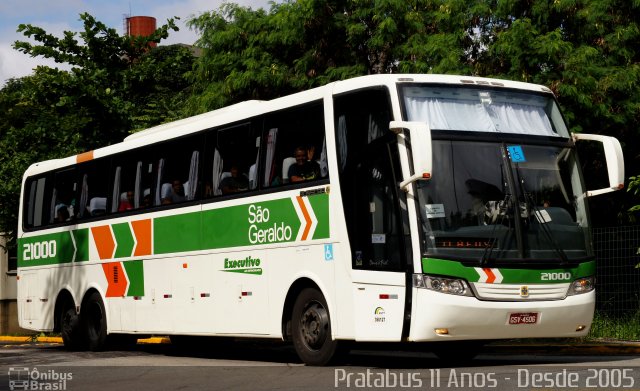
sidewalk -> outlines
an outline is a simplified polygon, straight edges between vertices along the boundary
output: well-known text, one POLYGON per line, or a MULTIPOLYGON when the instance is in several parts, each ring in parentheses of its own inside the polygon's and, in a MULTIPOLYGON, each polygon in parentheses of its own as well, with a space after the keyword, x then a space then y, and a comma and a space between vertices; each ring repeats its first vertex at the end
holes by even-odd
MULTIPOLYGON (((534 354, 557 355, 603 355, 607 356, 624 355, 640 355, 640 341, 612 341, 600 340, 588 341, 576 341, 576 343, 545 341, 544 342, 515 340, 517 341, 501 341, 490 343, 483 348, 483 353, 496 354, 534 354)), ((62 344, 62 337, 32 336, 0 336, 0 343, 4 342, 25 343, 57 343, 62 344)), ((169 337, 152 337, 150 338, 138 339, 138 344, 171 344, 169 337)))

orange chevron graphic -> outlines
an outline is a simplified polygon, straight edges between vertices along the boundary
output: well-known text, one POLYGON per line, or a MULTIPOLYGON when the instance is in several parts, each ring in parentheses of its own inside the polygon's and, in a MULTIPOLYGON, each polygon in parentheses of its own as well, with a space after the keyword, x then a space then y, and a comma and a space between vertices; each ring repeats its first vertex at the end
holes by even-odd
POLYGON ((125 271, 120 262, 102 263, 103 270, 108 283, 107 290, 105 294, 106 297, 120 297, 125 296, 126 291, 128 284, 127 277, 125 271))
POLYGON ((109 225, 100 226, 92 227, 91 230, 98 253, 100 259, 109 259, 113 256, 115 248, 115 242, 109 225))
POLYGON ((483 268, 483 271, 487 274, 487 278, 486 283, 493 283, 496 279, 496 277, 491 268, 483 268))
POLYGON ((136 238, 137 244, 134 250, 133 256, 143 256, 152 254, 152 228, 151 219, 132 221, 131 224, 135 238, 136 238))
POLYGON ((307 240, 307 237, 309 233, 312 223, 312 221, 303 200, 301 196, 296 196, 297 201, 304 216, 304 218, 306 223, 301 240, 307 240))

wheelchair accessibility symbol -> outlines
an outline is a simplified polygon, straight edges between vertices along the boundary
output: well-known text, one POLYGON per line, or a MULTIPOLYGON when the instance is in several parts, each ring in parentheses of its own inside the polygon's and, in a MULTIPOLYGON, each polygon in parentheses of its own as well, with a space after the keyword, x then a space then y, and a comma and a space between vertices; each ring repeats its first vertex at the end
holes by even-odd
POLYGON ((325 244, 324 247, 324 257, 325 261, 330 261, 334 259, 333 256, 333 245, 331 244, 325 244))

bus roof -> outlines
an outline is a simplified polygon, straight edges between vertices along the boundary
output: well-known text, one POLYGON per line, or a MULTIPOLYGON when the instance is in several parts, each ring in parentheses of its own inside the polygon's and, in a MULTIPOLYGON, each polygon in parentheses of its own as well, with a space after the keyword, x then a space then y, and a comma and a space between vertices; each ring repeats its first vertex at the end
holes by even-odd
MULTIPOLYGON (((398 83, 422 83, 445 84, 464 86, 485 86, 495 88, 505 88, 536 92, 551 93, 550 89, 541 85, 497 79, 455 75, 413 74, 385 74, 361 76, 341 81, 333 82, 323 86, 266 101, 256 100, 245 101, 195 116, 163 124, 132 134, 119 143, 97 149, 91 152, 91 157, 96 158, 108 156, 115 153, 137 148, 153 142, 163 141, 206 129, 236 122, 245 119, 298 104, 320 99, 328 94, 339 94, 354 90, 370 87, 385 86, 393 90, 398 83)), ((80 161, 81 154, 37 163, 30 166, 25 173, 25 177, 61 167, 73 165, 80 161)))

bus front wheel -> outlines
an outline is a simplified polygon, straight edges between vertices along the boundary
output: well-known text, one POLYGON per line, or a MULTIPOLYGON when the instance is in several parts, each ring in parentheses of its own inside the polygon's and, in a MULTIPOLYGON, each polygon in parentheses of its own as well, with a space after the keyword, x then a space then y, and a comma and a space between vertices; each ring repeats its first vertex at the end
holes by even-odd
POLYGON ((292 318, 292 339, 294 347, 298 355, 306 364, 319 366, 327 364, 333 357, 336 352, 337 345, 337 341, 332 339, 331 326, 329 313, 325 298, 317 289, 311 288, 305 288, 298 296, 293 307, 292 318))
POLYGON ((86 299, 81 309, 81 317, 85 334, 86 334, 88 349, 92 351, 98 351, 104 349, 107 336, 107 327, 105 307, 99 293, 94 290, 86 299))

